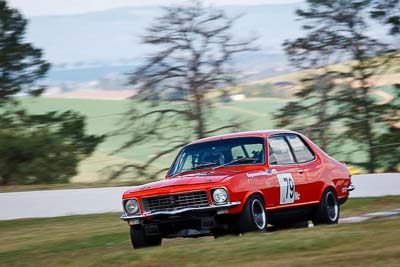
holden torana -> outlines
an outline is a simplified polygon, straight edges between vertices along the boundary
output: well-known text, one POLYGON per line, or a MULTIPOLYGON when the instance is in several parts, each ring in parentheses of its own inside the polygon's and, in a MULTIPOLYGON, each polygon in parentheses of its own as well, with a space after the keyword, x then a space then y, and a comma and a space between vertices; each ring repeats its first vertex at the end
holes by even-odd
POLYGON ((306 137, 296 132, 284 130, 267 130, 228 134, 197 140, 183 147, 173 162, 164 180, 134 187, 123 194, 122 199, 124 213, 120 218, 128 222, 133 248, 161 245, 162 238, 187 237, 196 237, 208 235, 218 236, 229 233, 241 234, 251 231, 266 231, 267 225, 278 226, 288 226, 292 224, 307 223, 310 219, 315 224, 337 224, 341 205, 346 201, 354 187, 351 183, 351 176, 345 165, 332 158, 306 137))

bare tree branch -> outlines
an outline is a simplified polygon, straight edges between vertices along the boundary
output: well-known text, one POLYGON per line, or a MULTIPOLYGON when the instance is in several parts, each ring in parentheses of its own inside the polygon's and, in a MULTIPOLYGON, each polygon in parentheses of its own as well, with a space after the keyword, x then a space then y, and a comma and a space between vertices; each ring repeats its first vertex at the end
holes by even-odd
POLYGON ((149 56, 147 62, 129 74, 129 84, 136 89, 130 113, 127 117, 128 121, 124 122, 121 132, 127 134, 131 131, 131 136, 115 153, 136 147, 150 142, 153 148, 163 148, 142 164, 130 164, 121 168, 121 172, 116 172, 113 178, 129 170, 133 170, 139 174, 154 177, 150 170, 161 157, 168 155, 195 138, 201 138, 214 133, 226 130, 239 128, 240 122, 224 122, 213 129, 211 118, 213 111, 213 100, 206 96, 213 90, 235 83, 233 77, 235 73, 232 69, 232 59, 237 54, 256 50, 253 37, 246 40, 234 40, 232 32, 232 28, 238 17, 229 18, 223 11, 212 8, 204 7, 200 1, 195 1, 188 5, 170 7, 164 8, 164 14, 155 20, 142 38, 142 43, 153 47, 157 52, 149 56))

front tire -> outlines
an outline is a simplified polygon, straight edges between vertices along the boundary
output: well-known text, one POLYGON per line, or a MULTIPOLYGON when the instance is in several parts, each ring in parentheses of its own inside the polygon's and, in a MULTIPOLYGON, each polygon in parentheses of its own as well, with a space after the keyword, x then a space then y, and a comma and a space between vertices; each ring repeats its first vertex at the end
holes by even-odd
POLYGON ((239 216, 238 221, 238 228, 240 233, 244 233, 248 232, 255 231, 265 232, 267 228, 267 216, 265 208, 264 202, 260 196, 254 195, 249 198, 245 204, 243 210, 239 216))
POLYGON ((131 226, 130 228, 130 232, 131 242, 134 249, 139 249, 154 246, 160 246, 163 239, 159 236, 146 236, 144 230, 142 229, 136 229, 131 226))
POLYGON ((338 199, 336 193, 332 188, 327 188, 324 192, 319 205, 314 215, 313 222, 314 225, 325 224, 337 224, 339 219, 340 211, 340 207, 338 199))

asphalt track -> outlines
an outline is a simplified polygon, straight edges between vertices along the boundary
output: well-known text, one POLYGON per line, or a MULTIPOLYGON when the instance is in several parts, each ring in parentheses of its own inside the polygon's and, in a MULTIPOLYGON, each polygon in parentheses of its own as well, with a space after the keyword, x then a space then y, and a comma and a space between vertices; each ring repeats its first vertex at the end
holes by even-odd
MULTIPOLYGON (((91 214, 122 211, 121 202, 121 194, 130 187, 108 187, 104 188, 77 189, 59 190, 34 191, 24 192, 0 193, 0 220, 7 220, 25 218, 54 217, 81 214, 91 214)), ((390 195, 400 195, 400 173, 390 173, 388 174, 378 174, 356 175, 352 176, 352 183, 356 186, 356 190, 352 192, 350 197, 376 197, 390 195)))

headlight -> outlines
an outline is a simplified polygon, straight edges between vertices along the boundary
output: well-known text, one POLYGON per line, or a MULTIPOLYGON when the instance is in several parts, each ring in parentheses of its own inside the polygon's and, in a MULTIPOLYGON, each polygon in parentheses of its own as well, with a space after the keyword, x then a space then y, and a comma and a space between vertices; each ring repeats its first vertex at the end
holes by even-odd
POLYGON ((139 212, 139 208, 138 201, 135 199, 130 199, 125 202, 125 211, 129 214, 134 214, 139 212))
POLYGON ((215 189, 212 194, 212 197, 215 204, 222 204, 227 202, 228 200, 228 194, 226 190, 222 188, 217 188, 219 189, 215 189))

